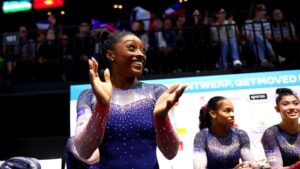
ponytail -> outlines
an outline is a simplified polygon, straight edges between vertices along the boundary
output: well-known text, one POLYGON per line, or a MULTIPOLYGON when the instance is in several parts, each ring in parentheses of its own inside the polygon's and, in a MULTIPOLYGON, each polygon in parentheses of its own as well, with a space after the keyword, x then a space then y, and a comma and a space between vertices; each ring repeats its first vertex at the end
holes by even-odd
POLYGON ((200 131, 201 129, 209 127, 211 124, 211 116, 209 114, 208 110, 207 105, 203 105, 205 106, 202 106, 200 110, 199 120, 200 122, 199 127, 200 131))
POLYGON ((200 130, 204 128, 209 128, 211 125, 212 124, 211 117, 209 113, 211 111, 217 111, 218 109, 218 105, 219 101, 226 99, 228 98, 221 96, 214 96, 209 100, 207 104, 201 107, 199 115, 199 123, 200 121, 199 128, 200 130))

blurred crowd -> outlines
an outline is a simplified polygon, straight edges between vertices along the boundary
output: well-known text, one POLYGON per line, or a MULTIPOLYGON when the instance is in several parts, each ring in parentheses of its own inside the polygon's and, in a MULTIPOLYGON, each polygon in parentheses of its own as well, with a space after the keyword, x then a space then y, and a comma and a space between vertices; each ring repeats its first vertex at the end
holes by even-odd
POLYGON ((40 25, 34 30, 28 30, 28 25, 21 25, 18 32, 5 32, 1 34, 0 73, 0 85, 7 86, 14 84, 49 82, 76 82, 88 80, 88 59, 93 57, 100 63, 99 72, 108 66, 105 57, 101 55, 101 45, 99 41, 101 29, 120 30, 129 30, 138 35, 144 42, 147 52, 147 61, 144 71, 144 75, 164 75, 184 73, 189 72, 196 73, 211 71, 241 70, 247 68, 299 68, 299 21, 286 18, 282 9, 278 8, 268 10, 264 4, 253 4, 248 11, 248 17, 241 21, 236 21, 235 17, 240 13, 227 11, 223 8, 219 8, 213 11, 200 11, 196 9, 191 13, 187 13, 176 16, 169 16, 165 15, 147 20, 131 20, 115 28, 107 27, 96 27, 87 21, 74 26, 62 26, 56 19, 54 15, 49 16, 46 26, 40 25), (144 22, 150 22, 150 27, 146 27, 144 22))

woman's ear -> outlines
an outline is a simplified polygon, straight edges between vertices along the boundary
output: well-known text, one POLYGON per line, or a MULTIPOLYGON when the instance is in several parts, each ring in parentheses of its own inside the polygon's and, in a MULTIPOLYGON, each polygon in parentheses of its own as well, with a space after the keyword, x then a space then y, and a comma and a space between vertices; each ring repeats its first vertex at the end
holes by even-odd
POLYGON ((213 120, 214 118, 215 120, 217 112, 212 110, 209 111, 209 114, 213 120))
POLYGON ((115 60, 115 56, 113 52, 110 50, 108 50, 106 54, 106 58, 107 57, 110 62, 111 60, 111 62, 115 60))
POLYGON ((275 108, 276 112, 280 113, 280 109, 278 105, 277 105, 273 108, 275 108))

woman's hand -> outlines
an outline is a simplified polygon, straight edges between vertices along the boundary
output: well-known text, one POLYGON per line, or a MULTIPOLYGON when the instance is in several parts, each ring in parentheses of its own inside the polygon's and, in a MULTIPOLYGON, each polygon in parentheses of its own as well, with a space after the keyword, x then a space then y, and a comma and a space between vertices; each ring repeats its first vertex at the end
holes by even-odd
POLYGON ((235 166, 233 169, 254 169, 250 166, 252 165, 248 162, 247 161, 243 162, 235 166))
POLYGON ((153 114, 155 118, 163 118, 167 116, 168 112, 179 99, 183 93, 187 85, 180 86, 180 84, 178 83, 173 85, 160 96, 156 102, 153 114))
POLYGON ((110 73, 108 69, 105 69, 104 74, 104 82, 99 78, 98 71, 98 65, 97 61, 93 58, 88 60, 89 64, 89 70, 90 82, 92 86, 92 88, 97 100, 97 102, 102 104, 109 105, 112 94, 112 85, 110 79, 110 73))

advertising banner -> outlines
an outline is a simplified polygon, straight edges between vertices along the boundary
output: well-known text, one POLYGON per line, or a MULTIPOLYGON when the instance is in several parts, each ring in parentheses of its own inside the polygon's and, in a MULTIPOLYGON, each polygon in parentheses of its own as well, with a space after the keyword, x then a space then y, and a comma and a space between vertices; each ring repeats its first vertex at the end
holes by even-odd
MULTIPOLYGON (((275 92, 277 88, 286 87, 293 89, 296 93, 300 93, 300 70, 290 70, 288 71, 279 71, 252 73, 247 73, 224 75, 198 76, 192 77, 163 79, 145 80, 144 83, 157 83, 166 85, 168 87, 173 84, 178 82, 182 84, 188 84, 187 88, 177 104, 175 106, 172 112, 169 114, 180 138, 180 149, 176 157, 172 160, 166 160, 158 150, 158 155, 160 164, 160 168, 165 169, 193 169, 193 142, 195 134, 199 131, 199 111, 202 106, 205 105, 210 98, 216 96, 224 96, 228 98, 233 102, 235 115, 235 122, 237 127, 246 131, 250 138, 252 152, 257 160, 265 158, 262 146, 260 140, 265 129, 280 122, 280 115, 274 110, 276 94, 275 92)), ((76 100, 80 92, 85 89, 90 88, 89 84, 84 85, 75 85, 70 88, 71 97, 70 102, 70 121, 71 125, 70 132, 74 136, 76 117, 76 100)))

